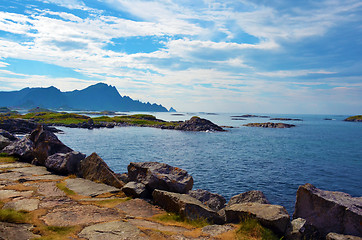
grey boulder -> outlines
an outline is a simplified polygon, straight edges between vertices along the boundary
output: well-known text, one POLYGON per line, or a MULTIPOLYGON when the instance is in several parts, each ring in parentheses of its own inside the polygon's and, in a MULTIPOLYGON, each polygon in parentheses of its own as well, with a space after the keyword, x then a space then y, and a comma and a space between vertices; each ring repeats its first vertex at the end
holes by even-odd
POLYGON ((176 213, 189 219, 205 219, 210 222, 218 224, 223 224, 224 222, 222 218, 214 211, 208 207, 198 200, 186 194, 182 194, 164 191, 162 190, 154 190, 152 194, 154 202, 161 207, 167 211, 176 213))
POLYGON ((45 166, 50 170, 59 174, 67 175, 68 174, 75 174, 79 173, 80 163, 86 156, 80 152, 72 151, 73 152, 65 153, 57 153, 52 155, 47 158, 45 162, 45 166))
POLYGON ((191 197, 195 198, 201 202, 206 205, 210 208, 215 211, 217 211, 225 207, 225 205, 226 201, 224 197, 218 194, 209 192, 205 190, 199 189, 196 190, 192 190, 188 193, 191 197))
POLYGON ((321 239, 319 231, 314 226, 307 223, 305 219, 300 218, 296 218, 298 219, 294 219, 291 223, 291 226, 289 230, 286 235, 286 239, 289 240, 317 240, 321 239))
POLYGON ((5 147, 2 151, 3 152, 16 157, 23 161, 29 162, 33 160, 34 156, 33 152, 34 148, 34 143, 30 140, 28 136, 25 136, 25 137, 12 143, 5 147))
POLYGON ((11 144, 11 141, 7 138, 1 135, 0 136, 0 150, 1 150, 7 146, 11 144))
POLYGON ((135 198, 150 198, 150 194, 147 190, 145 185, 141 183, 133 182, 128 182, 121 190, 128 196, 135 198))
POLYGON ((147 187, 147 189, 151 192, 156 189, 179 193, 186 193, 192 189, 193 183, 193 178, 186 171, 176 167, 173 167, 167 164, 155 162, 141 162, 135 163, 131 162, 128 167, 128 180, 131 181, 142 183, 147 187))
POLYGON ((362 236, 362 229, 361 225, 362 221, 362 197, 352 197, 348 194, 341 192, 334 192, 321 190, 310 184, 306 184, 298 188, 294 215, 293 218, 304 218, 310 224, 314 225, 321 233, 324 238, 329 232, 333 232, 348 235, 362 236))
POLYGON ((238 222, 242 219, 247 218, 254 218, 258 220, 262 225, 272 230, 276 233, 280 235, 284 235, 287 231, 290 226, 290 217, 288 213, 284 207, 277 205, 266 204, 256 203, 243 203, 241 204, 234 204, 225 208, 225 211, 227 222, 238 222))
POLYGON ((269 202, 263 192, 257 190, 253 190, 251 191, 245 192, 234 196, 230 199, 227 205, 228 206, 230 206, 234 204, 238 204, 252 202, 264 204, 269 204, 269 202))

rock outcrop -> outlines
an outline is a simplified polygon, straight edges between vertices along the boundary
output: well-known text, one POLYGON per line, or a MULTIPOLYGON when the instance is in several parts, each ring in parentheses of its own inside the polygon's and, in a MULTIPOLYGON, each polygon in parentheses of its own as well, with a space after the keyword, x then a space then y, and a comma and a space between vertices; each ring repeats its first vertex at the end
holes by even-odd
POLYGON ((242 126, 254 127, 271 128, 289 128, 294 127, 297 125, 282 123, 277 123, 267 122, 265 123, 251 123, 245 124, 242 126))
POLYGON ((225 211, 227 222, 238 222, 242 219, 251 217, 256 219, 264 226, 271 229, 276 233, 280 235, 284 235, 287 231, 290 226, 290 217, 288 213, 284 207, 277 205, 266 204, 254 203, 244 203, 240 204, 234 204, 225 208, 225 211))
POLYGON ((72 152, 66 153, 57 153, 52 155, 47 158, 45 162, 45 166, 50 170, 59 174, 65 175, 72 174, 78 174, 78 173, 80 169, 80 162, 84 159, 85 159, 86 155, 79 152, 73 151, 72 152))
POLYGON ((362 122, 362 115, 355 115, 357 116, 352 116, 345 119, 344 120, 344 121, 355 122, 362 122))
POLYGON ((251 191, 245 192, 234 196, 230 199, 227 205, 228 206, 235 204, 247 203, 252 202, 264 204, 269 204, 269 202, 263 192, 257 190, 253 190, 251 191))
POLYGON ((195 198, 201 202, 206 205, 210 208, 215 211, 217 211, 225 207, 225 205, 226 201, 224 197, 218 194, 209 192, 205 190, 199 189, 196 190, 192 190, 188 193, 191 197, 195 198))
POLYGON ((18 138, 12 134, 5 130, 1 129, 0 130, 0 135, 10 140, 10 141, 14 141, 18 140, 18 138))
POLYGON ((122 189, 123 192, 128 196, 135 198, 150 198, 151 196, 149 192, 150 191, 147 191, 146 187, 143 183, 139 183, 135 182, 131 181, 133 182, 128 182, 122 189))
POLYGON ((192 117, 191 119, 181 123, 173 129, 176 129, 174 130, 191 131, 226 131, 223 129, 219 126, 206 119, 201 118, 197 117, 192 117))
POLYGON ((322 236, 326 236, 330 232, 339 233, 349 235, 362 236, 362 197, 356 198, 352 197, 348 194, 341 192, 334 192, 321 190, 310 184, 306 184, 298 188, 294 215, 293 218, 302 218, 306 219, 307 223, 314 225, 321 232, 322 236))
POLYGON ((362 238, 360 237, 350 235, 346 235, 334 233, 329 233, 328 235, 327 233, 326 240, 362 240, 362 238))
POLYGON ((214 223, 219 224, 224 224, 223 219, 214 211, 196 199, 186 194, 182 194, 169 192, 160 190, 154 190, 152 195, 155 203, 160 206, 167 211, 176 213, 187 218, 192 219, 198 219, 202 218, 214 223))
POLYGON ((12 143, 5 147, 2 151, 3 152, 15 157, 20 158, 18 159, 22 161, 31 162, 34 158, 34 152, 33 154, 34 148, 34 143, 30 140, 28 136, 25 137, 12 143))
MULTIPOLYGON (((29 134, 34 130, 37 128, 38 124, 35 122, 29 120, 19 119, 5 119, 1 121, 0 122, 0 129, 6 130, 7 131, 13 134, 29 134)), ((60 131, 53 127, 49 127, 45 126, 45 129, 48 131, 54 132, 58 132, 60 131)))
POLYGON ((101 157, 99 157, 96 153, 92 153, 92 154, 83 160, 81 162, 79 175, 84 178, 89 180, 96 181, 118 188, 122 188, 125 184, 123 182, 119 180, 115 173, 111 170, 101 157))
POLYGON ((145 185, 150 194, 156 189, 179 193, 186 193, 192 189, 193 183, 193 178, 186 171, 176 167, 173 167, 167 164, 155 162, 143 162, 135 163, 131 162, 128 167, 128 177, 129 181, 141 183, 145 185))

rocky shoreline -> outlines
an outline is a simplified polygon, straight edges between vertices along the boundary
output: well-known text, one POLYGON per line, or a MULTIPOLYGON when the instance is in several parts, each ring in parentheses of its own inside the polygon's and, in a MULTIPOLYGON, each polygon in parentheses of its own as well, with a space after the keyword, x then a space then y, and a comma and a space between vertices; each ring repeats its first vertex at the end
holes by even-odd
POLYGON ((240 220, 255 219, 263 226, 273 231, 277 236, 292 240, 311 239, 362 239, 362 198, 355 198, 345 193, 325 191, 308 184, 299 187, 296 198, 296 205, 292 222, 289 214, 283 206, 271 204, 261 191, 252 191, 233 196, 228 203, 221 195, 203 190, 192 190, 193 178, 184 170, 163 163, 153 162, 129 163, 127 174, 115 174, 96 153, 86 156, 61 143, 54 133, 40 124, 30 134, 18 139, 10 133, 4 130, 0 131, 2 142, 0 151, 7 155, 16 157, 20 162, 0 164, 0 199, 4 202, 3 209, 25 210, 38 215, 37 222, 32 225, 0 223, 0 237, 10 240, 15 229, 21 228, 26 237, 16 239, 29 239, 43 233, 38 226, 80 226, 74 233, 73 239, 224 239, 233 239, 240 220), (174 213, 187 219, 194 220, 205 219, 210 225, 199 230, 172 226, 155 221, 153 217, 166 211, 174 213), (105 201, 118 203, 109 207, 99 206, 105 201), (65 187, 64 192, 59 189, 62 183, 65 187), (133 199, 126 202, 126 196, 133 199), (171 231, 172 235, 166 235, 171 231))

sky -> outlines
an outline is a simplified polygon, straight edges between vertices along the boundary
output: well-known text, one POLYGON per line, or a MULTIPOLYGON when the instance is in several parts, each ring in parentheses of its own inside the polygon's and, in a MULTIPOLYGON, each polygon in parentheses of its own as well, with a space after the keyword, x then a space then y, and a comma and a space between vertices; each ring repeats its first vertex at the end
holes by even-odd
POLYGON ((63 91, 82 89, 90 85, 102 82, 116 87, 120 93, 142 101, 161 104, 166 107, 185 112, 189 111, 247 113, 277 113, 346 114, 362 114, 362 1, 358 0, 226 0, 220 1, 206 0, 49 0, 0 0, 0 91, 11 91, 29 87, 45 87, 54 86, 63 91))

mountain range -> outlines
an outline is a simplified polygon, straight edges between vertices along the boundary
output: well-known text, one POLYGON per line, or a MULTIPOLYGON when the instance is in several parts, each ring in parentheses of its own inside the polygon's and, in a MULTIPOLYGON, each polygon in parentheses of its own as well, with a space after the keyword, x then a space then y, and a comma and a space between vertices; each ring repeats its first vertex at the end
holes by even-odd
POLYGON ((72 110, 80 110, 101 111, 105 110, 114 111, 137 111, 160 112, 167 112, 168 110, 161 105, 141 102, 133 99, 127 96, 121 96, 115 87, 113 86, 102 83, 98 83, 81 90, 77 90, 66 92, 62 92, 58 89, 52 86, 47 88, 25 88, 18 91, 0 92, 0 106, 3 106, 17 108, 23 108, 27 109, 37 107, 53 109, 72 110))

